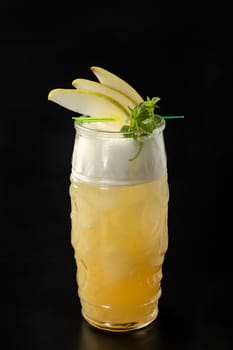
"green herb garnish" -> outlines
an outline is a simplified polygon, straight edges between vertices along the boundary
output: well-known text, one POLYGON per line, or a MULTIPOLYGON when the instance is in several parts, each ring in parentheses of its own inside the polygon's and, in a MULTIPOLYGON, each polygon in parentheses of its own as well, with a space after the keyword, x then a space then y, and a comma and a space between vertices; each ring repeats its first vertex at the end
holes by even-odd
POLYGON ((139 148, 136 154, 128 160, 133 160, 137 158, 141 151, 144 143, 141 137, 145 136, 152 133, 154 129, 160 126, 163 120, 162 116, 161 116, 154 111, 159 108, 158 103, 160 99, 159 97, 154 97, 151 99, 147 96, 147 100, 143 102, 131 109, 131 113, 127 120, 128 124, 123 125, 120 131, 126 133, 125 136, 127 137, 131 137, 138 141, 139 148))
POLYGON ((159 106, 157 104, 160 99, 159 97, 154 97, 151 99, 147 96, 147 100, 143 102, 131 109, 131 113, 127 120, 128 124, 122 126, 121 131, 124 132, 128 132, 130 136, 136 139, 140 136, 144 136, 148 134, 153 132, 153 130, 161 124, 163 118, 159 114, 155 113, 155 109, 159 109, 159 106))

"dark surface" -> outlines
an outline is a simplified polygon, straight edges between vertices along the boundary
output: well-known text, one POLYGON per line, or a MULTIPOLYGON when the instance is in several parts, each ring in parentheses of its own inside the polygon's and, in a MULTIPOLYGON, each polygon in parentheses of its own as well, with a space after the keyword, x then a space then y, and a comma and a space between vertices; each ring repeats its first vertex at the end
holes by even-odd
POLYGON ((232 53, 233 25, 231 13, 221 7, 213 13, 190 7, 184 17, 180 7, 157 9, 156 13, 146 8, 141 8, 122 11, 121 7, 94 5, 76 9, 71 7, 43 8, 34 3, 27 6, 1 4, 1 108, 0 131, 1 169, 0 175, 1 235, 0 247, 2 340, 5 349, 58 349, 75 350, 117 349, 197 350, 232 349, 232 289, 229 282, 232 276, 230 229, 228 223, 231 214, 225 198, 231 202, 229 187, 231 182, 232 138, 228 122, 232 113, 232 53), (151 326, 131 334, 117 335, 102 333, 91 328, 81 319, 79 302, 76 294, 75 265, 70 240, 70 227, 69 176, 74 133, 71 119, 73 113, 47 101, 48 90, 58 87, 70 88, 73 79, 78 77, 94 79, 88 68, 92 65, 99 65, 114 72, 133 85, 144 96, 161 96, 161 114, 185 115, 185 119, 167 122, 165 133, 168 161, 170 191, 169 222, 169 248, 165 259, 159 317, 151 326))

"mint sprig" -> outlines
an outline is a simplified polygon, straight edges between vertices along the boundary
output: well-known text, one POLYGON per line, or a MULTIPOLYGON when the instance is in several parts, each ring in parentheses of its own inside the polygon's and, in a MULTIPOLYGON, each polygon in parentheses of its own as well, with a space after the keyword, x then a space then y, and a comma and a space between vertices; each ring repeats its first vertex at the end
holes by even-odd
POLYGON ((131 137, 138 141, 138 150, 134 156, 128 160, 132 161, 137 158, 141 151, 144 143, 142 139, 137 139, 150 134, 151 134, 155 128, 160 126, 163 120, 163 119, 159 114, 155 113, 155 110, 160 108, 157 104, 161 98, 157 97, 154 97, 151 99, 147 96, 147 100, 143 102, 131 109, 131 113, 127 120, 128 124, 123 125, 120 131, 125 133, 125 137, 131 137))
POLYGON ((159 114, 155 113, 155 110, 160 108, 157 104, 161 98, 157 97, 154 97, 151 99, 147 96, 147 100, 143 102, 131 109, 131 113, 127 120, 127 124, 123 125, 120 131, 127 133, 127 137, 132 137, 136 139, 141 136, 145 136, 153 132, 156 127, 160 126, 163 119, 159 114))

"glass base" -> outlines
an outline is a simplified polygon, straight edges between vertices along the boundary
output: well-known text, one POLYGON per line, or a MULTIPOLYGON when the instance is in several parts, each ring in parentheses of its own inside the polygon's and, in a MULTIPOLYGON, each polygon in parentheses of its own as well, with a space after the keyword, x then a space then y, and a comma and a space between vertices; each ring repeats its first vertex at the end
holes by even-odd
POLYGON ((83 305, 82 310, 82 314, 85 320, 92 326, 101 330, 112 332, 127 332, 139 329, 147 326, 155 320, 158 315, 158 300, 157 300, 150 303, 136 307, 133 309, 124 307, 124 311, 117 308, 114 311, 114 308, 106 308, 102 306, 95 307, 91 305, 91 310, 90 309, 90 305, 83 305), (95 317, 90 317, 90 314, 91 314, 95 317), (91 311, 96 311, 94 312, 89 313, 91 311), (99 319, 101 316, 101 320, 99 319))
POLYGON ((137 330, 145 327, 152 323, 155 319, 156 319, 157 315, 153 317, 150 321, 144 323, 144 322, 121 323, 114 323, 95 321, 88 318, 83 314, 84 319, 92 326, 96 328, 104 331, 113 332, 127 332, 137 330))

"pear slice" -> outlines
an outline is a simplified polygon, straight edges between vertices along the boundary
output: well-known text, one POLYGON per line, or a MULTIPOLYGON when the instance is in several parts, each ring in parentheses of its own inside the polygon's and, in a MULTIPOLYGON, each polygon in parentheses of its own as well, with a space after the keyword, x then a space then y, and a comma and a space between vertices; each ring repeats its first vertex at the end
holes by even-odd
POLYGON ((143 100, 143 99, 136 90, 125 81, 116 75, 103 68, 95 66, 92 66, 91 69, 92 71, 100 82, 100 83, 109 87, 116 90, 122 94, 126 95, 129 99, 131 99, 134 104, 137 105, 144 101, 143 100))
POLYGON ((111 98, 103 94, 90 91, 83 90, 69 89, 58 89, 60 88, 49 91, 48 100, 52 101, 66 108, 75 112, 95 118, 111 118, 116 121, 117 121, 121 124, 124 123, 128 115, 128 111, 119 103, 111 98))
POLYGON ((85 90, 96 93, 101 94, 102 94, 115 100, 116 101, 125 108, 126 112, 127 110, 129 115, 130 113, 130 108, 132 109, 136 104, 129 98, 118 91, 113 89, 110 87, 104 85, 97 82, 85 79, 75 79, 72 83, 73 86, 78 89, 85 90))

